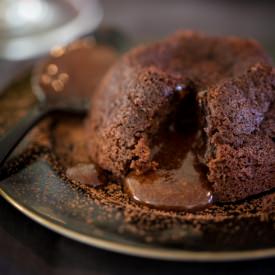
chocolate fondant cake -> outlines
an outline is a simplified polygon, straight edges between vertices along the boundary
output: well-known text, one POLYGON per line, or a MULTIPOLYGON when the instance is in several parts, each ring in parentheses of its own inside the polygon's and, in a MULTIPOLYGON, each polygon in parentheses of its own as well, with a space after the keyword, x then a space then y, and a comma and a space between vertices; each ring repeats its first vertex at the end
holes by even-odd
POLYGON ((215 198, 220 201, 233 201, 275 187, 274 101, 275 97, 275 75, 268 58, 259 44, 255 41, 233 37, 211 37, 188 31, 181 31, 163 41, 147 46, 141 46, 124 55, 108 72, 92 99, 90 116, 87 122, 87 133, 89 140, 89 153, 94 162, 118 178, 123 177, 132 170, 139 174, 158 169, 158 163, 154 161, 154 137, 168 122, 184 119, 178 115, 180 110, 190 105, 190 94, 193 95, 192 103, 195 114, 199 109, 199 129, 201 134, 197 137, 196 146, 198 160, 207 167, 207 177, 212 187, 215 198))
POLYGON ((207 165, 209 170, 208 179, 212 184, 216 196, 221 201, 232 201, 244 198, 249 195, 255 194, 275 187, 275 156, 274 129, 275 119, 274 112, 275 90, 275 75, 270 66, 258 64, 252 67, 242 75, 226 81, 208 89, 199 96, 200 107, 203 112, 205 121, 205 125, 203 138, 205 141, 205 149, 201 160, 207 165))

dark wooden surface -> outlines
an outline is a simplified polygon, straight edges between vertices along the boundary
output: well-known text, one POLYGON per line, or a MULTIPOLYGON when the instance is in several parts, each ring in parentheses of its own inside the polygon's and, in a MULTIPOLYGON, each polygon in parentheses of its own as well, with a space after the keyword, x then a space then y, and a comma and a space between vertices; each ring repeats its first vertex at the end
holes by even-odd
MULTIPOLYGON (((137 258, 104 251, 81 244, 60 236, 31 221, 0 198, 0 274, 105 274, 147 274, 253 274, 275 274, 275 259, 270 259, 258 261, 233 263, 215 263, 207 264, 167 262, 137 258)), ((157 1, 141 0, 137 1, 121 0, 104 0, 105 14, 104 23, 116 25, 130 34, 136 42, 142 40, 151 40, 165 35, 178 28, 193 28, 207 31, 211 33, 232 34, 247 36, 253 36, 262 41, 268 48, 272 48, 274 44, 275 4, 271 1, 189 1, 163 0, 157 1)))

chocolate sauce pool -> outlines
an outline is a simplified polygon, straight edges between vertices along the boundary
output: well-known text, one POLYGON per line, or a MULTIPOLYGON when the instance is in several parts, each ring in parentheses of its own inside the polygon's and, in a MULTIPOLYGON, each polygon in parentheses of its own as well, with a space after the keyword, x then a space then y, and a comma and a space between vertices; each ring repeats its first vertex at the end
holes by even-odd
POLYGON ((161 143, 156 142, 157 152, 154 159, 159 165, 158 169, 139 176, 131 173, 125 178, 124 183, 126 189, 129 194, 135 201, 161 209, 186 210, 194 210, 201 209, 207 206, 212 202, 213 196, 205 178, 205 171, 197 164, 195 155, 192 150, 192 146, 195 139, 196 132, 193 130, 189 131, 184 134, 171 130, 161 135, 160 139, 161 143))
MULTIPOLYGON (((172 129, 159 134, 154 141, 154 148, 155 154, 154 159, 159 165, 157 170, 149 172, 143 175, 137 175, 132 171, 122 182, 125 190, 134 201, 159 209, 180 210, 192 211, 202 209, 208 206, 212 203, 213 198, 211 190, 208 185, 203 168, 199 166, 192 148, 196 138, 196 131, 192 129, 182 134, 172 129)), ((77 147, 72 150, 71 154, 75 156, 76 160, 70 169, 69 167, 66 172, 67 177, 82 184, 97 188, 104 184, 103 177, 94 164, 87 163, 87 157, 83 145, 79 141, 84 139, 84 131, 79 126, 78 129, 74 129, 74 135, 70 135, 73 139, 69 143, 78 143, 77 147), (82 159, 85 163, 79 163, 82 159)), ((66 127, 59 129, 59 133, 64 133, 61 135, 69 137, 69 132, 72 129, 67 128, 68 134, 65 131, 66 127)))
POLYGON ((100 179, 100 175, 97 170, 94 164, 77 164, 77 165, 67 169, 66 172, 66 176, 72 180, 76 181, 82 184, 88 185, 93 187, 97 187, 101 185, 103 185, 103 181, 100 179))

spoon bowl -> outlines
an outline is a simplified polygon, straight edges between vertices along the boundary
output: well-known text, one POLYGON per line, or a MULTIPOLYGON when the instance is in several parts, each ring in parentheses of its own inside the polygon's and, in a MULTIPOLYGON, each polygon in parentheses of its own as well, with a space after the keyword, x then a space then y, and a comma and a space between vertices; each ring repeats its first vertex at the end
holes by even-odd
POLYGON ((38 100, 38 102, 19 123, 4 136, 0 141, 0 168, 15 147, 30 129, 46 116, 55 112, 64 112, 76 114, 85 114, 89 108, 89 99, 98 82, 112 62, 116 60, 117 55, 115 50, 105 46, 97 46, 95 40, 90 38, 84 38, 76 41, 64 47, 59 47, 51 51, 50 55, 35 66, 31 80, 32 89, 38 100))
MULTIPOLYGON (((34 68, 31 79, 31 84, 32 90, 38 100, 39 104, 50 111, 62 111, 85 114, 89 109, 89 94, 83 94, 82 89, 76 86, 80 83, 74 83, 80 81, 77 76, 79 68, 75 63, 75 59, 77 58, 79 62, 85 65, 86 56, 89 52, 94 50, 96 44, 94 38, 86 38, 84 39, 80 39, 64 47, 57 47, 51 51, 50 55, 45 59, 37 63, 34 68), (71 88, 72 84, 77 87, 73 90, 71 88)), ((81 85, 85 85, 85 81, 84 83, 81 85)))

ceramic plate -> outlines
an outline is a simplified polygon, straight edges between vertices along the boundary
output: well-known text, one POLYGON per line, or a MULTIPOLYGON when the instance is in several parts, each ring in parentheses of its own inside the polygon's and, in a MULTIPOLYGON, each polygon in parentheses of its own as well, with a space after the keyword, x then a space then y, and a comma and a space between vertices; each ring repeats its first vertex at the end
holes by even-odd
MULTIPOLYGON (((185 213, 174 213, 155 210, 149 211, 134 203, 124 203, 115 201, 113 196, 123 196, 120 190, 109 191, 108 196, 99 190, 94 190, 88 193, 81 187, 69 182, 64 177, 56 168, 55 153, 47 143, 31 149, 28 154, 24 153, 25 146, 29 141, 28 137, 21 145, 10 162, 11 170, 5 170, 1 177, 0 188, 0 194, 10 203, 25 215, 44 226, 67 237, 86 244, 109 250, 131 255, 168 260, 199 261, 214 261, 249 260, 275 256, 275 222, 274 211, 268 207, 267 201, 274 195, 271 193, 262 195, 237 204, 215 205, 206 210, 191 214, 185 213)), ((21 84, 11 88, 0 100, 0 131, 3 132, 25 113, 35 101, 28 84, 21 84)))

